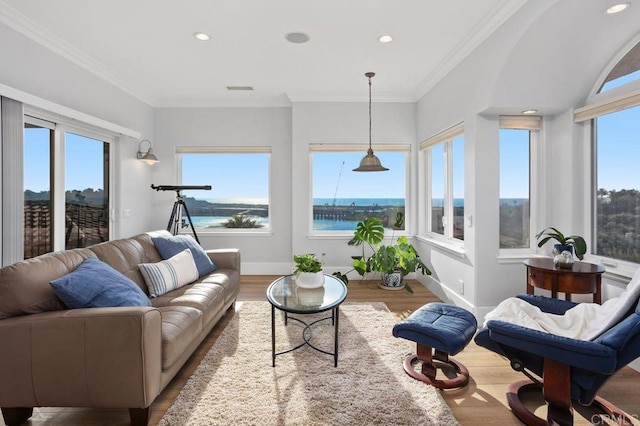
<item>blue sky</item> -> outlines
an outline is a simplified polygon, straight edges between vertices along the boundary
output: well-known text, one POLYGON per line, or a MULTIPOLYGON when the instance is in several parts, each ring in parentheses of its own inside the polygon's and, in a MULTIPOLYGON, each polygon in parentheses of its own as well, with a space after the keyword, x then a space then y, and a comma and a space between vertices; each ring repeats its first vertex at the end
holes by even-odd
MULTIPOLYGON (((65 190, 74 189, 82 190, 87 188, 104 189, 103 178, 103 142, 66 132, 65 139, 65 190)), ((37 192, 49 190, 50 157, 49 140, 49 129, 41 128, 30 128, 25 130, 24 155, 24 188, 37 192)))
POLYGON ((391 170, 383 172, 354 172, 353 169, 359 166, 360 160, 367 154, 363 152, 342 152, 338 153, 318 152, 313 153, 313 198, 333 198, 335 193, 337 198, 405 198, 405 152, 373 152, 379 158, 383 166, 391 170))

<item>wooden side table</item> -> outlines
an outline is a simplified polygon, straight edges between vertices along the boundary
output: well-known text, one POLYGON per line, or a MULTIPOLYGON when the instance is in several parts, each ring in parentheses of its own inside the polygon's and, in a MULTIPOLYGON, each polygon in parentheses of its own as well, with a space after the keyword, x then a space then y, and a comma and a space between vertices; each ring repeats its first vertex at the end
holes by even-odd
POLYGON ((572 268, 557 268, 551 258, 534 258, 523 261, 527 268, 527 294, 534 294, 534 288, 540 288, 552 291, 552 297, 557 298, 558 292, 565 293, 565 300, 571 301, 571 294, 593 294, 593 302, 601 305, 601 278, 602 274, 605 270, 603 266, 582 262, 574 262, 572 268))

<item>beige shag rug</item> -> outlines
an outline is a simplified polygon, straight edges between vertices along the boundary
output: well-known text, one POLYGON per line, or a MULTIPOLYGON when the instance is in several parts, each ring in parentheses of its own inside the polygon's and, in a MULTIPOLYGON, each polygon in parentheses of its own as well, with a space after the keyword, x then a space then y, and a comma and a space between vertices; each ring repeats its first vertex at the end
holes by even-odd
MULTIPOLYGON (((305 346, 293 352, 277 356, 275 369, 271 363, 271 338, 270 305, 266 302, 244 302, 162 419, 159 425, 435 425, 442 426, 459 424, 437 390, 413 379, 404 372, 402 365, 404 357, 413 350, 412 342, 392 337, 391 330, 396 321, 383 303, 359 304, 345 303, 340 307, 338 367, 333 367, 333 358, 305 346)), ((302 326, 292 320, 285 328, 282 313, 276 310, 276 350, 281 351, 300 343, 302 326)), ((330 320, 318 323, 313 329, 312 343, 328 352, 333 352, 333 327, 330 320)))

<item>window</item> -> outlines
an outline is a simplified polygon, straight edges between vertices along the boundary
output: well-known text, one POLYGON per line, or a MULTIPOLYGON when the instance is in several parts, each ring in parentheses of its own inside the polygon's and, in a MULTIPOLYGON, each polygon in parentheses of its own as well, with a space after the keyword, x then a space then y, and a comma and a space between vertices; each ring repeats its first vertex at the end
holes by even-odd
POLYGON ((499 183, 500 187, 499 198, 499 241, 499 249, 530 249, 532 240, 531 223, 531 172, 534 155, 532 156, 534 141, 537 137, 541 124, 540 117, 514 117, 500 117, 499 146, 499 183))
POLYGON ((24 240, 24 259, 34 257, 54 250, 85 247, 108 240, 110 236, 110 222, 109 218, 110 204, 110 144, 98 135, 76 131, 70 132, 62 125, 25 115, 23 160, 24 220, 23 236, 24 240), (58 196, 63 204, 57 205, 55 201, 58 196))
POLYGON ((425 154, 427 169, 427 214, 426 229, 433 235, 437 234, 447 239, 464 240, 464 144, 463 127, 461 123, 421 143, 420 148, 425 154))
POLYGON ((587 104, 574 112, 574 122, 590 123, 592 146, 592 180, 591 203, 592 242, 590 248, 592 254, 622 261, 623 263, 611 262, 607 266, 623 275, 630 274, 637 268, 624 262, 640 263, 640 172, 637 166, 640 150, 638 139, 640 135, 640 109, 639 74, 640 42, 628 51, 612 69, 599 87, 599 93, 592 95, 587 104), (607 93, 600 93, 615 88, 607 93))
POLYGON ((311 228, 313 232, 353 231, 357 223, 367 217, 378 217, 385 227, 391 227, 398 212, 405 213, 407 185, 407 166, 409 145, 375 145, 375 154, 389 171, 379 172, 354 172, 368 147, 364 146, 325 145, 311 145, 312 183, 312 209, 311 228))
POLYGON ((632 262, 640 264, 640 171, 637 165, 640 154, 640 145, 638 141, 640 134, 640 105, 631 108, 597 117, 594 126, 594 143, 596 163, 595 196, 595 242, 593 252, 598 255, 632 262))
POLYGON ((638 43, 620 60, 608 74, 598 92, 605 92, 614 88, 622 86, 633 81, 640 80, 640 43, 638 43))
MULTIPOLYGON (((177 152, 181 166, 181 185, 212 185, 212 190, 188 190, 182 194, 194 227, 202 231, 224 231, 230 229, 270 229, 269 205, 270 159, 270 148, 254 147, 245 149, 237 148, 214 148, 210 149, 186 148, 178 148, 177 152)), ((184 227, 190 224, 183 222, 187 219, 185 213, 182 219, 184 227)))
POLYGON ((46 123, 36 124, 25 121, 24 132, 23 167, 24 175, 23 183, 24 199, 24 259, 30 258, 53 251, 53 201, 51 191, 52 186, 51 165, 54 140, 53 126, 46 123))
POLYGON ((85 247, 108 240, 109 232, 109 144, 100 140, 72 133, 65 132, 65 173, 64 178, 65 186, 65 249, 85 247))

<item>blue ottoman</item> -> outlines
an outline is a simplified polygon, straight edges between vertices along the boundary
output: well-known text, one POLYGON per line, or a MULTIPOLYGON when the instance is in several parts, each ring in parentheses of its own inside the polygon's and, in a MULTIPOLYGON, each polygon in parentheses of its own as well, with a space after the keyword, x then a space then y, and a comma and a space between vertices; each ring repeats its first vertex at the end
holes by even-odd
POLYGON ((477 329, 477 321, 471 313, 462 308, 442 303, 430 303, 421 307, 404 320, 397 323, 393 329, 393 336, 416 342, 417 346, 417 353, 408 355, 404 362, 404 369, 412 377, 441 389, 458 388, 467 385, 469 378, 467 367, 449 357, 458 353, 467 346, 477 329), (435 379, 437 370, 434 364, 434 359, 450 365, 455 369, 456 377, 442 380, 435 379), (417 372, 412 365, 417 361, 422 361, 421 372, 417 372))

